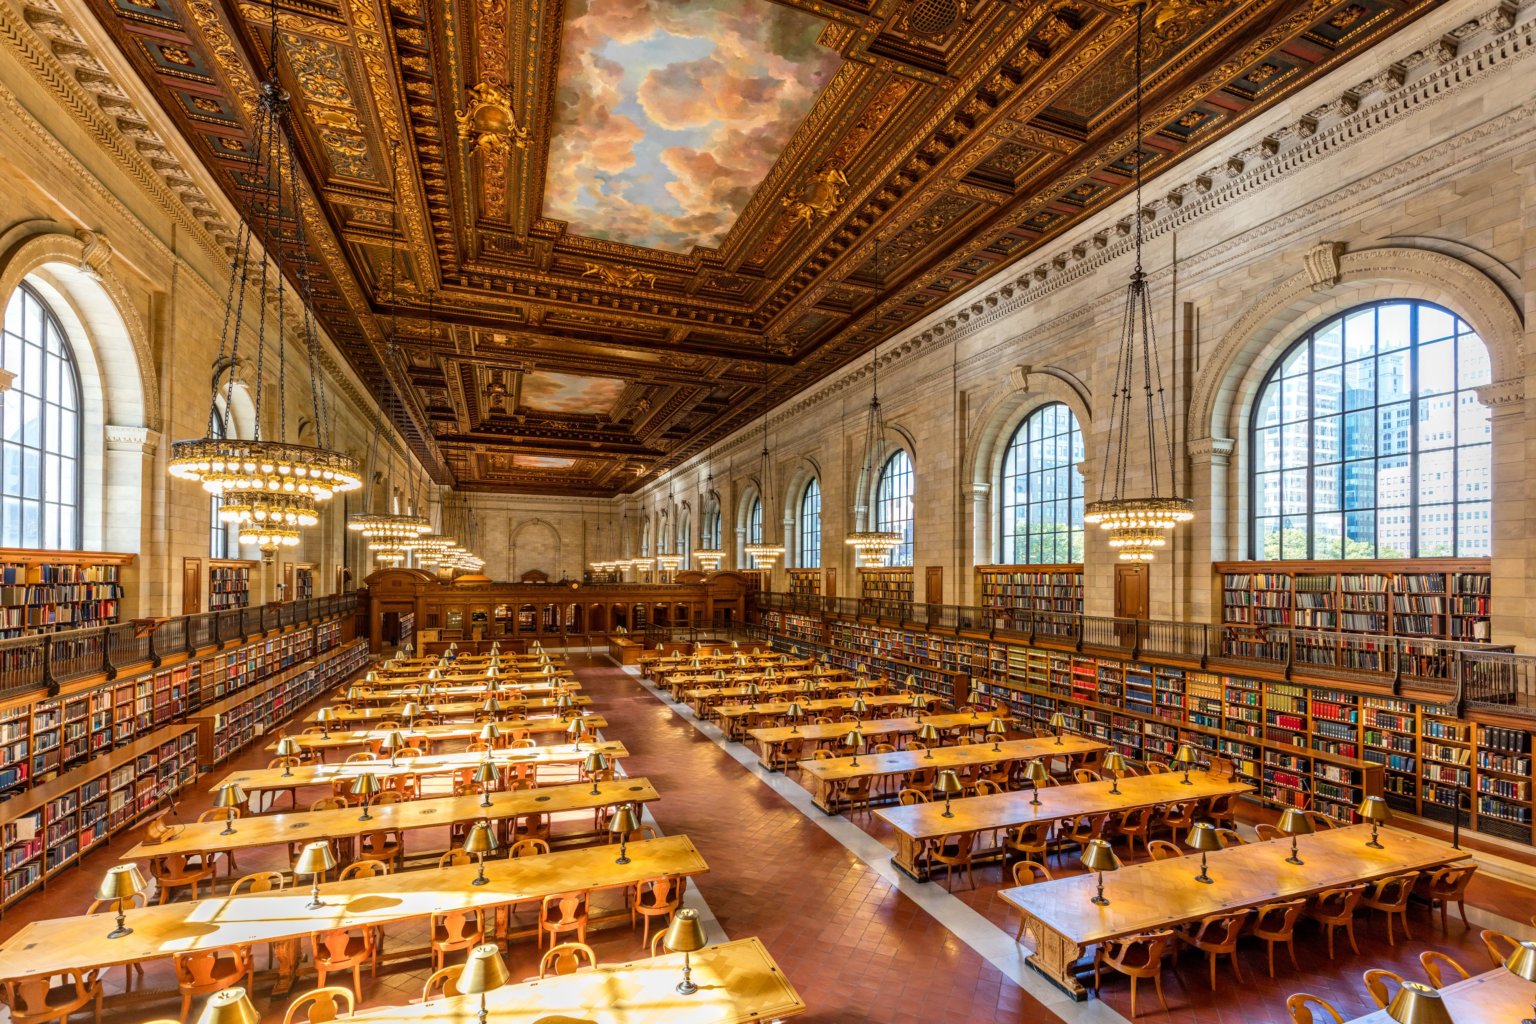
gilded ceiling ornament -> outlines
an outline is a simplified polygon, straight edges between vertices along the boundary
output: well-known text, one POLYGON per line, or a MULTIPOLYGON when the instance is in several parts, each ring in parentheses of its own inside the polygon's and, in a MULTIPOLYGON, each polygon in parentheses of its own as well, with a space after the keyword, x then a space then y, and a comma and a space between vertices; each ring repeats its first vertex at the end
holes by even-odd
POLYGON ((790 211, 791 223, 803 222, 809 226, 816 218, 829 216, 841 206, 843 201, 842 189, 850 184, 840 168, 828 167, 812 175, 802 187, 798 198, 784 197, 781 201, 783 206, 790 211))
POLYGON ((460 139, 472 140, 476 149, 484 152, 505 154, 514 145, 521 149, 526 148, 529 137, 528 130, 517 123, 508 94, 502 87, 490 82, 482 82, 470 89, 468 109, 455 112, 460 139))
POLYGON ((654 272, 647 272, 631 267, 622 270, 590 262, 585 262, 582 277, 599 277, 604 283, 617 287, 638 287, 642 282, 648 287, 654 289, 657 276, 654 272))
POLYGON ((1144 0, 1107 0, 1113 6, 1134 13, 1137 7, 1146 2, 1148 19, 1154 31, 1162 32, 1178 28, 1180 22, 1203 12, 1226 7, 1239 8, 1244 7, 1249 0, 1241 0, 1235 4, 1227 0, 1144 0))

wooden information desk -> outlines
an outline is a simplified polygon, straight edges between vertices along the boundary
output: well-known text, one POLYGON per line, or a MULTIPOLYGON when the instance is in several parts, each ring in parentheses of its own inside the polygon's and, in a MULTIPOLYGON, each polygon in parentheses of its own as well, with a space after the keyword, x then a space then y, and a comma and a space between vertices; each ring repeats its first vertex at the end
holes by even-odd
POLYGON ((1107 750, 1106 743, 1069 734, 1063 737, 1060 744, 1053 738, 1034 738, 1005 741, 996 752, 991 744, 976 744, 878 754, 868 754, 823 760, 804 760, 798 763, 803 772, 813 778, 816 784, 813 802, 829 814, 838 813, 840 800, 838 792, 843 783, 853 779, 901 774, 924 770, 963 769, 1008 761, 1081 755, 1107 750))
MULTIPOLYGON (((690 955, 691 976, 700 991, 685 997, 674 989, 682 977, 683 954, 669 954, 624 964, 600 964, 594 970, 506 985, 485 995, 491 1021, 501 1024, 748 1024, 779 1020, 804 1013, 806 1005, 759 940, 748 938, 710 947, 690 955)), ((478 1018, 479 996, 455 996, 431 1003, 363 1010, 345 1020, 369 1024, 470 1024, 478 1018)))
POLYGON ((370 806, 370 821, 359 820, 363 809, 357 805, 343 809, 265 814, 235 819, 235 835, 223 835, 224 821, 186 822, 174 836, 159 842, 143 841, 120 855, 121 860, 139 860, 171 855, 239 851, 247 848, 331 839, 350 840, 372 832, 444 827, 463 822, 517 818, 525 815, 596 809, 629 802, 648 803, 660 797, 647 778, 628 778, 599 783, 597 796, 589 782, 490 793, 491 807, 482 807, 482 794, 420 799, 370 806))
POLYGON ((931 724, 943 734, 970 729, 984 729, 994 716, 992 712, 980 712, 974 717, 968 712, 916 717, 872 719, 857 723, 844 722, 800 724, 796 732, 789 726, 775 726, 749 730, 748 734, 759 746, 761 767, 773 770, 775 748, 782 744, 796 741, 816 743, 838 741, 852 729, 859 728, 870 746, 885 738, 913 734, 924 724, 931 724))
POLYGON ((309 910, 310 886, 304 883, 285 891, 217 897, 126 910, 126 923, 133 933, 113 940, 106 937, 113 924, 112 915, 84 915, 35 921, 23 927, 0 948, 0 978, 13 979, 167 958, 179 953, 255 943, 273 943, 279 977, 273 993, 284 994, 293 982, 301 942, 314 932, 426 919, 435 912, 497 908, 562 893, 628 887, 645 880, 669 876, 693 877, 709 869, 687 835, 678 835, 629 843, 630 864, 616 864, 617 847, 606 845, 512 859, 501 857, 484 862, 488 885, 470 885, 478 869, 468 865, 423 869, 321 885, 322 908, 309 910))
MULTIPOLYGON (((287 775, 282 768, 247 769, 230 773, 213 786, 213 790, 230 783, 238 783, 249 793, 271 790, 290 790, 312 786, 328 786, 337 781, 349 782, 366 773, 373 773, 383 784, 396 777, 451 774, 465 768, 473 768, 486 758, 486 752, 463 752, 452 754, 427 755, 400 761, 392 768, 387 758, 341 764, 296 765, 287 775)), ((531 765, 581 763, 593 750, 603 752, 611 761, 628 757, 628 750, 619 741, 600 741, 581 744, 579 751, 572 743, 515 750, 495 750, 488 753, 495 764, 502 768, 531 765)))
POLYGON ((1182 785, 1182 774, 1167 773, 1119 780, 1119 794, 1111 794, 1112 782, 1093 782, 1040 788, 1038 808, 1032 804, 1029 790, 952 799, 952 818, 943 818, 944 802, 879 808, 873 812, 893 826, 899 842, 893 862, 910 876, 922 881, 928 880, 921 856, 928 843, 950 835, 989 831, 1036 822, 1052 822, 1064 818, 1164 805, 1223 795, 1249 792, 1253 787, 1241 782, 1220 779, 1202 771, 1191 774, 1191 786, 1182 785))
MULTIPOLYGON (((1536 986, 1501 968, 1447 985, 1440 990, 1445 1008, 1454 1024, 1518 1024, 1521 1020, 1530 1018, 1536 997, 1536 986)), ((1353 1019, 1348 1024, 1396 1024, 1384 1009, 1353 1019)))
POLYGON ((1211 852, 1208 856, 1211 885, 1193 881, 1199 867, 1199 856, 1135 863, 1105 876, 1107 906, 1094 906, 1095 878, 1091 873, 1001 890, 1001 898, 1021 911, 1039 943, 1027 962, 1075 998, 1085 999, 1085 989, 1074 978, 1074 966, 1091 946, 1113 938, 1180 925, 1218 913, 1310 896, 1322 891, 1461 861, 1468 855, 1446 843, 1390 828, 1382 829, 1382 850, 1367 847, 1371 827, 1361 824, 1297 837, 1302 866, 1288 864, 1289 839, 1277 839, 1211 852))
MULTIPOLYGON (((729 739, 740 740, 744 733, 744 723, 747 718, 764 715, 777 716, 787 712, 790 701, 771 701, 746 705, 730 705, 716 709, 716 713, 729 739)), ((850 711, 855 698, 820 698, 797 701, 808 718, 850 711)), ((864 698, 867 707, 876 711, 905 707, 911 709, 911 695, 871 695, 864 698)), ((923 695, 926 702, 936 702, 939 698, 932 695, 923 695)), ((810 723, 802 723, 802 730, 810 723)))
MULTIPOLYGON (((384 740, 396 729, 371 729, 351 730, 332 728, 328 736, 322 733, 303 733, 290 736, 306 749, 323 751, 331 749, 360 746, 384 740)), ((419 739, 434 742, 477 739, 483 727, 480 723, 461 722, 439 725, 418 725, 413 728, 401 726, 399 730, 405 737, 409 746, 419 739)), ((545 716, 531 719, 518 718, 498 720, 496 724, 502 733, 502 740, 509 739, 511 730, 526 730, 533 735, 566 734, 570 720, 545 716)), ((607 727, 606 719, 601 715, 585 714, 580 717, 590 731, 607 727)), ((265 749, 275 756, 278 740, 268 744, 265 749)))

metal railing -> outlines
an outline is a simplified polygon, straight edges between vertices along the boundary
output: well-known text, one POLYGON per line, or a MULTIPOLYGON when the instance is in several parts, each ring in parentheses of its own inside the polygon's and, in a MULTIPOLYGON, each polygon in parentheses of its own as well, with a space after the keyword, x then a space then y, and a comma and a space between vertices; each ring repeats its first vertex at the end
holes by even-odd
POLYGON ((904 629, 939 629, 983 633, 1002 641, 1054 649, 1108 654, 1130 660, 1148 659, 1240 673, 1246 671, 1285 678, 1299 676, 1396 689, 1405 686, 1454 702, 1462 692, 1463 680, 1475 665, 1484 703, 1504 708, 1525 707, 1536 718, 1536 657, 1513 655, 1513 648, 1447 640, 1366 635, 1281 627, 1259 630, 1210 624, 886 601, 758 591, 758 610, 830 618, 875 620, 877 624, 904 629))
POLYGON ((1499 652, 1470 652, 1462 657, 1462 694, 1467 710, 1477 709, 1536 719, 1536 656, 1499 652))
POLYGON ((358 604, 355 592, 298 601, 202 613, 163 620, 152 629, 140 629, 132 621, 109 626, 0 640, 0 696, 41 688, 56 689, 59 684, 97 673, 112 679, 123 668, 141 665, 157 666, 169 654, 188 653, 263 634, 286 627, 318 621, 354 612, 358 604))

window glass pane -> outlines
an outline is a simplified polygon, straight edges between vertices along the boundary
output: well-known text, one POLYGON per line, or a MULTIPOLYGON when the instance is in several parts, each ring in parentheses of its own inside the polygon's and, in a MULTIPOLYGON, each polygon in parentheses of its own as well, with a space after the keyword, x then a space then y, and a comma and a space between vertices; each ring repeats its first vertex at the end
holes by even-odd
POLYGON ((1016 430, 1004 453, 1002 477, 998 487, 1000 532, 999 561, 1005 564, 1053 564, 1079 561, 1081 557, 1083 487, 1078 465, 1083 459, 1083 442, 1079 426, 1071 410, 1062 403, 1051 403, 1030 413, 1016 430))
POLYGON ((1346 541, 1343 558, 1376 558, 1375 544, 1376 540, 1376 515, 1374 511, 1356 512, 1352 511, 1345 514, 1346 541))
POLYGON ((5 514, 4 543, 14 546, 79 548, 78 517, 73 507, 78 498, 78 468, 81 455, 77 386, 72 350, 51 311, 25 283, 11 296, 4 318, 2 350, 9 370, 18 373, 9 391, 0 396, 0 496, 5 514))
POLYGON ((1418 553, 1420 557, 1449 557, 1455 554, 1454 523, 1455 514, 1453 505, 1421 506, 1419 514, 1419 528, 1418 553))
POLYGON ((1491 366, 1486 347, 1475 333, 1465 333, 1460 336, 1457 347, 1458 367, 1458 388, 1470 388, 1485 385, 1491 382, 1491 366))
POLYGON ((900 533, 904 542, 888 556, 887 565, 911 565, 913 557, 912 544, 913 518, 912 504, 914 491, 912 465, 909 457, 904 450, 897 450, 885 463, 878 480, 876 503, 876 530, 900 533))
POLYGON ((1487 502, 1468 502, 1458 505, 1457 542, 1456 556, 1461 557, 1487 557, 1491 550, 1490 508, 1487 502))
POLYGON ((1421 506, 1451 500, 1455 490, 1455 453, 1450 450, 1423 454, 1419 458, 1418 487, 1417 499, 1421 506))
POLYGON ((1379 352, 1388 352, 1406 348, 1412 343, 1412 317, 1413 305, 1404 303, 1389 303, 1378 307, 1379 325, 1376 345, 1379 352))
POLYGON ((1422 347, 1428 343, 1452 337, 1455 332, 1455 318, 1449 312, 1437 307, 1424 305, 1419 307, 1419 343, 1422 347))

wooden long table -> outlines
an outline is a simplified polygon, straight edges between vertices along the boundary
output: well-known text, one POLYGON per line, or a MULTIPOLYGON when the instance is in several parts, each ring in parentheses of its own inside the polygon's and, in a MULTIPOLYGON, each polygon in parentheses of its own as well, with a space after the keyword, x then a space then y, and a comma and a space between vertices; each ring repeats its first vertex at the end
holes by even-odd
POLYGON ((483 863, 489 884, 474 887, 475 867, 430 868, 321 885, 322 908, 309 910, 310 886, 301 884, 285 891, 217 897, 126 910, 126 920, 133 933, 116 939, 105 938, 113 923, 110 915, 84 915, 40 920, 24 926, 0 948, 0 979, 54 974, 85 967, 105 967, 171 957, 179 953, 272 942, 279 973, 275 993, 286 992, 294 977, 300 942, 315 931, 385 925, 454 910, 491 909, 562 893, 617 888, 664 876, 697 876, 709 868, 687 835, 678 835, 629 843, 630 864, 617 864, 615 848, 606 845, 512 859, 501 857, 483 863))
POLYGON ((581 682, 573 678, 559 678, 553 684, 542 680, 523 683, 500 676, 495 692, 487 690, 484 678, 472 683, 457 683, 447 684, 433 680, 431 693, 425 692, 426 680, 415 686, 373 687, 357 685, 338 691, 337 700, 352 704, 395 704, 439 700, 456 701, 483 700, 488 696, 495 696, 499 699, 516 699, 517 695, 548 693, 558 690, 575 693, 583 689, 581 682))
MULTIPOLYGON (((682 978, 683 954, 670 954, 623 964, 602 964, 594 970, 507 985, 487 994, 485 1004, 496 1024, 742 1024, 783 1019, 803 1013, 807 1006, 758 938, 748 938, 706 948, 690 955, 691 976, 700 991, 684 997, 674 988, 682 978)), ((467 1024, 476 1020, 480 1005, 479 996, 457 996, 433 1002, 364 1010, 346 1020, 370 1024, 467 1024)))
MULTIPOLYGON (((486 758, 485 752, 463 752, 450 754, 428 755, 401 761, 393 768, 387 758, 338 764, 310 764, 295 766, 287 775, 282 768, 248 769, 231 772, 211 788, 237 782, 247 793, 270 790, 289 790, 313 786, 328 786, 337 781, 349 782, 366 773, 373 773, 383 784, 396 777, 451 774, 466 768, 473 768, 486 758)), ((628 757, 628 750, 617 740, 582 743, 579 750, 571 743, 514 750, 495 750, 490 753, 491 759, 500 766, 534 765, 580 763, 593 750, 603 752, 611 761, 628 757)))
POLYGON ((1138 863, 1105 876, 1107 906, 1094 906, 1095 878, 1091 873, 1001 890, 1002 898, 1021 911, 1039 943, 1028 963, 1075 998, 1084 999, 1086 992, 1074 975, 1074 966, 1089 947, 1114 938, 1179 925, 1215 914, 1313 895, 1325 890, 1465 860, 1466 854, 1447 843, 1391 828, 1382 830, 1383 850, 1369 848, 1370 826, 1354 825, 1297 837, 1302 866, 1286 863, 1290 845, 1288 838, 1259 842, 1212 852, 1208 856, 1211 885, 1194 882, 1199 860, 1193 856, 1138 863))
MULTIPOLYGON (((419 717, 425 717, 432 714, 456 718, 471 718, 482 713, 485 697, 477 700, 434 703, 423 701, 418 703, 419 717)), ((404 721, 404 705, 397 706, 334 711, 333 722, 345 724, 387 720, 404 721)), ((503 706, 502 715, 514 710, 536 706, 554 706, 546 698, 512 700, 504 694, 496 696, 503 706)), ((573 707, 591 707, 591 698, 572 694, 573 707)), ((318 710, 308 714, 303 720, 307 723, 318 724, 318 710)))
MULTIPOLYGON (((1501 968, 1449 984, 1440 990, 1445 1008, 1454 1024, 1511 1024, 1531 1017, 1533 1004, 1536 1000, 1536 986, 1501 968)), ((1378 1010, 1353 1019, 1348 1024, 1397 1024, 1385 1010, 1378 1010)))
POLYGON ((172 855, 238 851, 250 848, 322 839, 350 840, 377 831, 402 831, 441 827, 480 820, 502 820, 530 815, 594 809, 626 803, 648 803, 660 797, 647 778, 637 777, 598 783, 596 796, 589 782, 490 793, 490 807, 483 806, 482 794, 429 798, 374 805, 369 808, 370 821, 360 821, 361 807, 319 811, 302 811, 257 815, 235 820, 235 835, 223 835, 224 821, 187 822, 170 837, 158 842, 146 840, 119 855, 121 860, 138 860, 172 855))
POLYGON ((713 717, 722 701, 754 697, 770 700, 776 698, 789 698, 795 695, 814 697, 847 688, 847 683, 824 678, 807 677, 813 684, 808 688, 804 680, 791 682, 767 683, 758 686, 755 692, 745 686, 705 687, 685 690, 682 697, 697 717, 713 717))
MULTIPOLYGON (((303 733, 290 736, 306 749, 323 751, 333 749, 360 746, 383 740, 396 730, 374 729, 350 730, 332 727, 328 736, 322 733, 303 733)), ((436 725, 418 725, 413 728, 400 727, 399 731, 405 736, 408 745, 418 738, 434 742, 478 738, 483 726, 479 723, 461 723, 436 725)), ((565 734, 571 721, 546 716, 530 719, 525 718, 498 720, 497 725, 504 735, 513 730, 526 730, 532 734, 565 734)), ((590 730, 606 728, 607 724, 603 715, 585 714, 580 717, 590 730)), ((275 755, 278 740, 264 748, 275 755)))
POLYGON ((1128 810, 1251 791, 1252 787, 1239 781, 1219 779, 1201 771, 1191 776, 1191 786, 1182 785, 1182 775, 1169 773, 1121 779, 1118 784, 1119 794, 1112 794, 1113 782, 1096 782, 1040 788, 1039 807, 1033 805, 1029 790, 952 799, 950 806, 953 817, 945 818, 942 799, 926 804, 877 808, 875 814, 889 823, 897 834, 898 846, 892 862, 920 882, 928 878, 921 856, 928 843, 950 835, 988 831, 1037 822, 1053 822, 1066 818, 1128 810))
POLYGON ((908 773, 923 770, 963 769, 1000 763, 1006 761, 1069 756, 1107 750, 1105 743, 1075 735, 1065 735, 1059 743, 1053 738, 1033 738, 1005 741, 995 751, 992 743, 932 748, 926 751, 905 750, 892 753, 870 754, 822 760, 802 760, 798 766, 817 783, 812 802, 829 814, 840 812, 838 789, 850 780, 908 773))
POLYGON ((857 724, 844 722, 800 724, 797 731, 791 726, 774 726, 748 730, 748 735, 758 744, 761 766, 773 770, 775 747, 796 741, 816 743, 839 740, 852 729, 858 728, 871 745, 885 737, 913 734, 925 724, 931 724, 942 733, 974 728, 983 730, 995 715, 991 712, 980 712, 974 717, 968 712, 912 717, 870 719, 857 724))
MULTIPOLYGON (((728 738, 741 740, 744 729, 743 720, 751 716, 764 715, 783 715, 791 702, 782 700, 757 703, 749 705, 731 705, 719 708, 715 712, 728 738)), ((796 701, 809 718, 830 712, 843 712, 851 709, 854 698, 819 698, 796 701)), ((867 707, 876 710, 912 705, 910 695, 872 695, 864 697, 867 707)), ((936 696, 924 695, 925 701, 934 702, 938 700, 936 696)))

